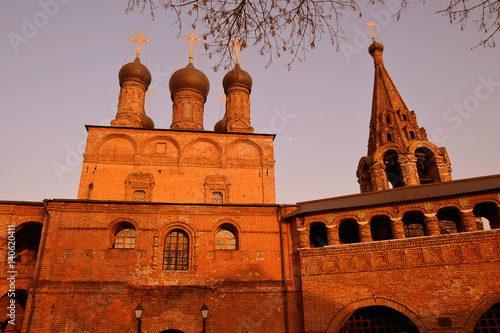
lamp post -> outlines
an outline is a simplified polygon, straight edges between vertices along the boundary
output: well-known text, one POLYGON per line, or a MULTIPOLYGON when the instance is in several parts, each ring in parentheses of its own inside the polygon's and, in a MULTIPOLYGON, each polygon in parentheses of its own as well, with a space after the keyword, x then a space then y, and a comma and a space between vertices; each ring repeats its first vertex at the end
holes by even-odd
POLYGON ((208 316, 209 309, 204 302, 200 310, 201 315, 203 319, 203 333, 206 333, 206 320, 208 316))
POLYGON ((134 313, 135 311, 135 315, 138 321, 138 333, 141 333, 141 327, 142 321, 141 317, 144 310, 141 303, 139 303, 139 305, 135 308, 134 313))

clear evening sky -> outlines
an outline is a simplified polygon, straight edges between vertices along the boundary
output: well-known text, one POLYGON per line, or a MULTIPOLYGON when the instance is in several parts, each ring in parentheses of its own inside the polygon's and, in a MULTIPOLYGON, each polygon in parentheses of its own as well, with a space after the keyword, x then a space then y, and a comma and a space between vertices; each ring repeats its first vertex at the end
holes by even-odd
MULTIPOLYGON (((276 132, 275 148, 277 203, 288 203, 349 194, 360 193, 355 172, 360 158, 366 154, 373 87, 373 61, 367 51, 371 38, 366 21, 378 23, 377 40, 385 45, 384 58, 385 65, 410 110, 415 110, 419 125, 426 128, 430 141, 447 148, 452 164, 454 180, 499 173, 500 113, 500 48, 472 48, 485 36, 470 22, 463 32, 459 26, 450 24, 448 18, 433 13, 448 1, 412 2, 399 21, 390 16, 392 0, 383 5, 363 7, 363 16, 346 12, 342 22, 346 39, 338 53, 325 36, 308 55, 305 62, 295 63, 291 72, 286 69, 287 58, 277 60, 266 70, 267 58, 259 56, 256 47, 244 50, 242 65, 251 74, 254 83, 251 95, 251 120, 256 132, 276 132)), ((171 121, 171 103, 168 82, 170 75, 189 61, 184 44, 170 15, 160 9, 154 22, 147 13, 124 14, 127 1, 24 0, 0 2, 1 70, 0 90, 2 105, 0 128, 0 200, 40 201, 45 198, 76 198, 81 166, 81 155, 86 139, 85 124, 96 125, 107 124, 115 115, 119 88, 117 76, 121 66, 134 58, 129 38, 142 31, 151 41, 142 57, 154 76, 150 88, 154 92, 145 107, 158 128, 169 128, 171 121)), ((221 116, 222 79, 226 71, 210 71, 215 62, 202 53, 195 56, 194 66, 203 70, 210 80, 211 88, 205 108, 205 129, 210 131, 221 116)), ((192 30, 186 25, 181 37, 192 30)))

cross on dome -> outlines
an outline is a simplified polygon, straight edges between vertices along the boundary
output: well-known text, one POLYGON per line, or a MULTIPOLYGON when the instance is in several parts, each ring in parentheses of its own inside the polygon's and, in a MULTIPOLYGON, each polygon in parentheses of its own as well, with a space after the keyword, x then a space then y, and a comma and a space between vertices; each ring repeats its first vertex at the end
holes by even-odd
POLYGON ((138 38, 132 37, 129 39, 132 43, 137 42, 138 44, 137 48, 136 46, 137 53, 136 57, 139 58, 140 54, 140 50, 142 50, 141 43, 145 43, 146 44, 151 41, 150 40, 149 38, 143 38, 144 34, 141 32, 140 32, 137 34, 138 38))
POLYGON ((365 24, 365 25, 369 25, 371 30, 372 36, 373 41, 375 41, 375 35, 374 31, 373 26, 376 26, 377 24, 372 22, 371 20, 370 22, 365 24))
POLYGON ((239 61, 239 55, 241 55, 240 49, 241 50, 242 48, 241 43, 240 45, 239 40, 240 39, 236 38, 234 39, 234 43, 229 42, 229 47, 234 49, 234 53, 236 57, 236 62, 238 65, 239 61))
POLYGON ((193 36, 195 36, 195 32, 193 30, 188 38, 188 36, 184 36, 183 38, 186 42, 189 38, 190 42, 189 57, 189 62, 192 63, 193 57, 194 48, 193 50, 194 43, 195 41, 200 42, 201 40, 201 38, 200 37, 196 38, 193 36))

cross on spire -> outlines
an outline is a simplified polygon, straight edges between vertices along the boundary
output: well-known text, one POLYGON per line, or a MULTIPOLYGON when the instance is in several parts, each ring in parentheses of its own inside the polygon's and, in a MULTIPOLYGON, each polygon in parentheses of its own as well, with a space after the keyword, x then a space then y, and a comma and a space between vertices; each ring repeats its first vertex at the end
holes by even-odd
POLYGON ((137 53, 136 57, 139 58, 140 54, 140 50, 142 50, 141 43, 145 43, 146 44, 151 41, 150 40, 149 38, 143 38, 144 34, 141 32, 140 32, 137 34, 138 38, 132 37, 129 39, 132 43, 137 42, 138 44, 137 48, 136 46, 137 53))
POLYGON ((193 57, 194 48, 193 50, 194 42, 195 41, 200 42, 201 40, 201 38, 200 37, 196 38, 194 37, 196 32, 192 31, 189 37, 185 36, 183 38, 186 42, 189 38, 190 42, 189 57, 189 63, 192 63, 193 57))
POLYGON ((371 21, 370 22, 365 24, 365 25, 369 25, 371 30, 372 36, 373 41, 375 41, 375 35, 373 27, 374 26, 378 25, 376 24, 371 21))
POLYGON ((234 49, 234 53, 236 57, 236 62, 238 65, 239 61, 239 55, 241 55, 241 53, 240 51, 242 46, 241 45, 238 38, 235 38, 234 41, 234 43, 229 42, 229 47, 234 49))

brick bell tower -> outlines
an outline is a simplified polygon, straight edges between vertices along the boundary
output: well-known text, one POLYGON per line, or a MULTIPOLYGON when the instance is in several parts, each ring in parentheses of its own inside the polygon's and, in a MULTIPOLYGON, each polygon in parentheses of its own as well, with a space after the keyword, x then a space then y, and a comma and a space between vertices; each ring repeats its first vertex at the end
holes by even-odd
MULTIPOLYGON (((425 129, 418 126, 415 112, 409 110, 384 66, 382 55, 384 47, 381 43, 376 42, 373 34, 373 41, 368 50, 374 61, 375 70, 374 87, 367 156, 362 157, 358 165, 357 174, 361 192, 366 192, 431 183, 451 181, 451 164, 447 153, 444 147, 439 148, 428 140, 425 129)), ((370 21, 369 25, 374 25, 370 21)))

